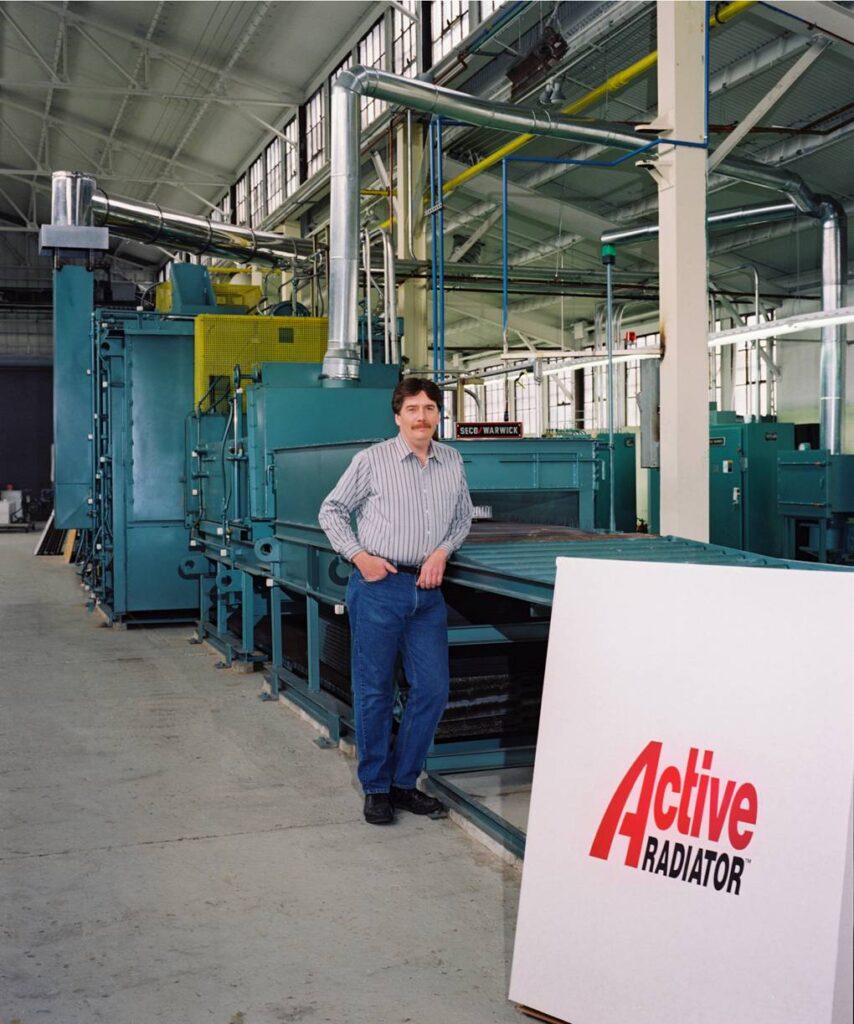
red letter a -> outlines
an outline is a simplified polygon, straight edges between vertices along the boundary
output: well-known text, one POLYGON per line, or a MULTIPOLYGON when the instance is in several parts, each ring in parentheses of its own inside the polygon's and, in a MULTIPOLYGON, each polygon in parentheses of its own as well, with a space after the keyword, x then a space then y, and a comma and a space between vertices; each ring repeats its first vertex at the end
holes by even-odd
POLYGON ((650 741, 630 767, 617 788, 601 821, 590 850, 590 856, 607 859, 619 824, 619 833, 629 838, 625 864, 637 868, 640 856, 654 788, 662 745, 661 741, 650 741), (634 812, 622 813, 640 775, 644 776, 637 808, 634 812))

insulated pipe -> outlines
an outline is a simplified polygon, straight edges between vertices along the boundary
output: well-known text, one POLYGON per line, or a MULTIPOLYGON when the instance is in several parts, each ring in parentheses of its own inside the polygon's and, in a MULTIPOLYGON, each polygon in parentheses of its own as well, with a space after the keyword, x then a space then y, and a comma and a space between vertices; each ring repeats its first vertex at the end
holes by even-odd
MULTIPOLYGON (((824 326, 821 331, 820 370, 820 446, 835 455, 842 451, 843 435, 843 418, 845 405, 846 339, 847 329, 845 325, 824 326)), ((821 197, 822 281, 822 310, 826 312, 844 307, 846 303, 847 219, 844 211, 839 203, 829 197, 821 197)))
POLYGON ((815 216, 820 216, 820 203, 818 198, 809 188, 800 176, 794 173, 739 158, 729 156, 716 167, 717 173, 745 182, 783 192, 789 196, 801 212, 815 216))
MULTIPOLYGON (((709 214, 706 221, 709 226, 725 224, 738 224, 758 220, 764 222, 783 219, 799 211, 794 199, 789 201, 737 208, 709 214)), ((630 229, 617 229, 605 232, 601 236, 602 245, 642 241, 657 237, 659 230, 658 224, 648 224, 630 229)))
POLYGON ((294 259, 313 255, 313 244, 307 240, 291 238, 271 232, 257 232, 250 228, 221 223, 201 216, 192 216, 163 209, 156 204, 111 197, 96 187, 95 177, 75 172, 57 171, 52 174, 52 212, 53 224, 106 227, 121 237, 149 244, 155 244, 188 252, 273 266, 290 265, 294 259))
POLYGON ((276 233, 255 231, 251 228, 223 223, 199 216, 192 216, 163 209, 157 204, 111 197, 98 188, 92 197, 91 205, 94 225, 108 227, 113 233, 125 238, 148 244, 154 244, 202 255, 206 255, 276 267, 292 263, 295 258, 311 256, 313 250, 312 242, 288 237, 276 233))

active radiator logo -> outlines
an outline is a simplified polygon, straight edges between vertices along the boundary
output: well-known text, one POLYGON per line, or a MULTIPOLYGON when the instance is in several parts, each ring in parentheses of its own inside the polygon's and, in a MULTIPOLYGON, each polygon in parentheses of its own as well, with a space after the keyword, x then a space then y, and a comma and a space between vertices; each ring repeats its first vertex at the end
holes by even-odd
POLYGON ((589 852, 591 857, 608 860, 617 834, 626 838, 625 865, 677 880, 739 895, 747 859, 740 854, 750 845, 757 821, 758 798, 755 786, 749 782, 725 781, 713 772, 714 751, 690 747, 684 771, 672 764, 661 768, 663 743, 651 740, 630 766, 617 787, 601 820, 589 852), (670 836, 649 834, 652 827, 670 836), (675 839, 675 832, 685 840, 675 839))

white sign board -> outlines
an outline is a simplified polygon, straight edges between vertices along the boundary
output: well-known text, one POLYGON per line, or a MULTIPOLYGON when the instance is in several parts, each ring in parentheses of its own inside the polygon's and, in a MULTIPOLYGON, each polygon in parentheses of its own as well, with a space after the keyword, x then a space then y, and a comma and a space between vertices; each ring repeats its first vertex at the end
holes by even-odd
POLYGON ((854 573, 559 559, 510 990, 511 1000, 573 1024, 850 1024, 852 1017, 852 780, 854 773, 854 573))

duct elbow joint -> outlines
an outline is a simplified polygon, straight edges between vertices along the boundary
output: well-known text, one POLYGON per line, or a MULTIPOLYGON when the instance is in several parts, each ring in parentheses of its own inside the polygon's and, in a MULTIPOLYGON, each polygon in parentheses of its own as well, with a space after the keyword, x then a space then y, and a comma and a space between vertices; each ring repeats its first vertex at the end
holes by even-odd
POLYGON ((356 65, 340 72, 333 82, 333 89, 337 88, 360 95, 365 92, 366 83, 371 74, 371 70, 361 65, 356 65))

